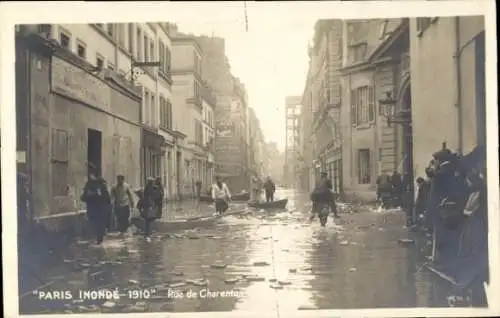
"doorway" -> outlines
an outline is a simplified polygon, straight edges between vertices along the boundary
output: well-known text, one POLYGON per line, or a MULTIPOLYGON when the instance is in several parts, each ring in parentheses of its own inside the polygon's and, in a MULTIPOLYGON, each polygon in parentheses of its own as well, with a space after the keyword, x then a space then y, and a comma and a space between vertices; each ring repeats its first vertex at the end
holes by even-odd
POLYGON ((403 197, 403 207, 414 222, 415 220, 415 216, 413 212, 413 203, 415 199, 415 194, 413 166, 413 133, 412 129, 411 96, 411 88, 409 84, 403 93, 401 107, 402 113, 401 111, 402 119, 406 123, 402 124, 403 150, 403 160, 402 164, 403 176, 403 184, 404 188, 403 197))
POLYGON ((93 173, 98 176, 102 176, 102 132, 97 130, 92 129, 88 129, 87 137, 87 173, 93 173))

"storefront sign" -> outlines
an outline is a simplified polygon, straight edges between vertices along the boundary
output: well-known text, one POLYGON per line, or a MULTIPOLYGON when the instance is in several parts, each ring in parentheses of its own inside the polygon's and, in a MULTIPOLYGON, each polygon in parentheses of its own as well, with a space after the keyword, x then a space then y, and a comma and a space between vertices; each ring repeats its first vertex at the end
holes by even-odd
POLYGON ((55 92, 80 101, 93 106, 109 111, 110 107, 110 88, 101 80, 76 66, 69 63, 55 56, 52 61, 52 83, 52 90, 55 92))

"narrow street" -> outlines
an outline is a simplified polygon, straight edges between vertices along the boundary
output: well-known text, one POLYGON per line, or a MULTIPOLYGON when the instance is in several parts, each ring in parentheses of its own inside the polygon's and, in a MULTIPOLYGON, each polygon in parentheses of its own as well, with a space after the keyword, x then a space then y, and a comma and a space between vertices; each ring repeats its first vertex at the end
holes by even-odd
POLYGON ((348 212, 344 204, 339 204, 342 214, 336 225, 331 217, 325 229, 321 228, 317 219, 311 224, 308 219, 309 206, 306 195, 278 189, 277 198, 289 197, 287 211, 273 214, 250 210, 245 214, 223 218, 217 226, 175 233, 157 233, 152 242, 147 244, 142 237, 131 234, 124 240, 112 235, 107 237, 102 247, 95 247, 85 241, 79 241, 65 251, 54 253, 51 264, 33 266, 34 275, 45 283, 46 287, 39 288, 38 294, 27 292, 20 299, 20 313, 133 312, 182 312, 252 310, 279 311, 317 309, 337 309, 391 307, 423 307, 446 306, 446 287, 423 268, 420 242, 404 226, 404 214, 399 211, 377 211, 367 206, 360 206, 348 212), (78 291, 118 288, 121 294, 120 300, 75 300, 78 291), (49 292, 71 290, 75 298, 66 300, 39 300, 41 291, 49 292), (223 294, 200 292, 206 289, 223 294), (414 240, 405 243, 398 240, 408 238, 414 240))

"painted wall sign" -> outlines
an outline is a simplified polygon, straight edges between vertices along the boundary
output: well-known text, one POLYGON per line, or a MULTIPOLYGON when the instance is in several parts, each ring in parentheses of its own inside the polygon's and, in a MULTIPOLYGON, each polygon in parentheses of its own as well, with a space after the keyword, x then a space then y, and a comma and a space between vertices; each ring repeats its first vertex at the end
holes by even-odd
POLYGON ((110 107, 110 89, 103 81, 98 78, 93 76, 85 71, 55 56, 52 61, 52 90, 57 93, 79 100, 96 107, 109 111, 110 107))

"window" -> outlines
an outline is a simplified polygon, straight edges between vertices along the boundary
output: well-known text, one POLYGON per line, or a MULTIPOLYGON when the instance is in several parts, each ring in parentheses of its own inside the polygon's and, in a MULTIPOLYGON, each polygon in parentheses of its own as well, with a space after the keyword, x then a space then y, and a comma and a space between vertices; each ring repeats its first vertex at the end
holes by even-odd
POLYGON ((165 46, 163 42, 161 41, 160 40, 158 45, 159 47, 159 61, 161 66, 160 67, 160 71, 165 73, 166 69, 166 61, 165 57, 166 53, 165 50, 165 46))
POLYGON ((102 23, 96 23, 96 26, 102 29, 104 29, 104 24, 102 23))
POLYGON ((125 38, 126 40, 126 24, 122 23, 118 23, 120 24, 116 24, 118 36, 118 42, 121 47, 124 48, 126 47, 125 38))
POLYGON ((60 44, 62 47, 67 49, 70 50, 70 44, 71 46, 70 40, 71 38, 70 34, 66 31, 61 31, 59 36, 60 44))
POLYGON ((108 64, 107 68, 112 71, 116 70, 115 69, 115 67, 112 63, 108 62, 108 64))
POLYGON ((198 145, 202 145, 203 143, 203 130, 202 125, 200 121, 196 119, 194 119, 195 123, 195 138, 194 142, 198 145))
POLYGON ((154 41, 152 39, 150 42, 150 59, 151 61, 155 61, 156 58, 155 49, 154 41))
POLYGON ((198 99, 200 98, 201 92, 200 84, 196 81, 194 83, 194 97, 198 99))
POLYGON ((172 107, 171 102, 167 100, 163 97, 160 97, 160 127, 166 129, 172 129, 172 107))
POLYGON ((80 58, 85 59, 86 59, 86 46, 82 41, 78 40, 77 41, 77 54, 80 58))
POLYGON ((361 184, 370 184, 371 182, 371 165, 370 150, 368 149, 359 149, 358 152, 358 183, 361 184))
POLYGON ((110 23, 111 24, 107 24, 107 33, 110 37, 114 38, 115 29, 115 25, 110 23))
POLYGON ((419 36, 429 27, 432 22, 432 18, 428 17, 424 18, 418 18, 416 19, 417 25, 417 33, 419 36))
POLYGON ((97 68, 102 69, 104 65, 104 57, 102 55, 98 54, 96 54, 96 64, 97 68))
POLYGON ((375 117, 374 92, 373 86, 364 86, 355 89, 351 91, 351 120, 353 125, 359 125, 369 123, 374 121, 375 117))
POLYGON ((149 124, 150 111, 149 104, 150 100, 149 98, 149 94, 146 90, 144 93, 143 103, 144 101, 145 117, 145 123, 148 124, 149 124))
POLYGON ((142 40, 141 29, 138 27, 136 31, 136 51, 137 55, 136 56, 139 61, 143 61, 143 57, 142 52, 143 54, 142 47, 142 40))
POLYGON ((145 35, 144 34, 143 41, 144 59, 144 61, 149 61, 149 40, 147 36, 145 35))
POLYGON ((52 196, 66 196, 68 191, 67 191, 69 175, 69 135, 67 131, 58 129, 52 129, 51 134, 51 162, 52 196))
POLYGON ((355 62, 358 62, 364 60, 367 50, 367 44, 365 43, 362 43, 354 45, 351 48, 353 57, 355 62))
POLYGON ((134 34, 134 24, 132 23, 128 23, 128 51, 132 54, 134 54, 133 46, 134 34))
POLYGON ((171 68, 171 52, 168 46, 166 48, 166 68, 167 68, 166 70, 167 74, 170 74, 171 68))
POLYGON ((155 95, 152 93, 150 93, 151 97, 150 110, 150 116, 151 126, 155 126, 157 116, 155 114, 156 104, 155 95))
POLYGON ((387 28, 389 21, 388 19, 384 19, 386 20, 382 21, 380 28, 380 32, 379 37, 380 40, 384 40, 387 34, 387 28))

